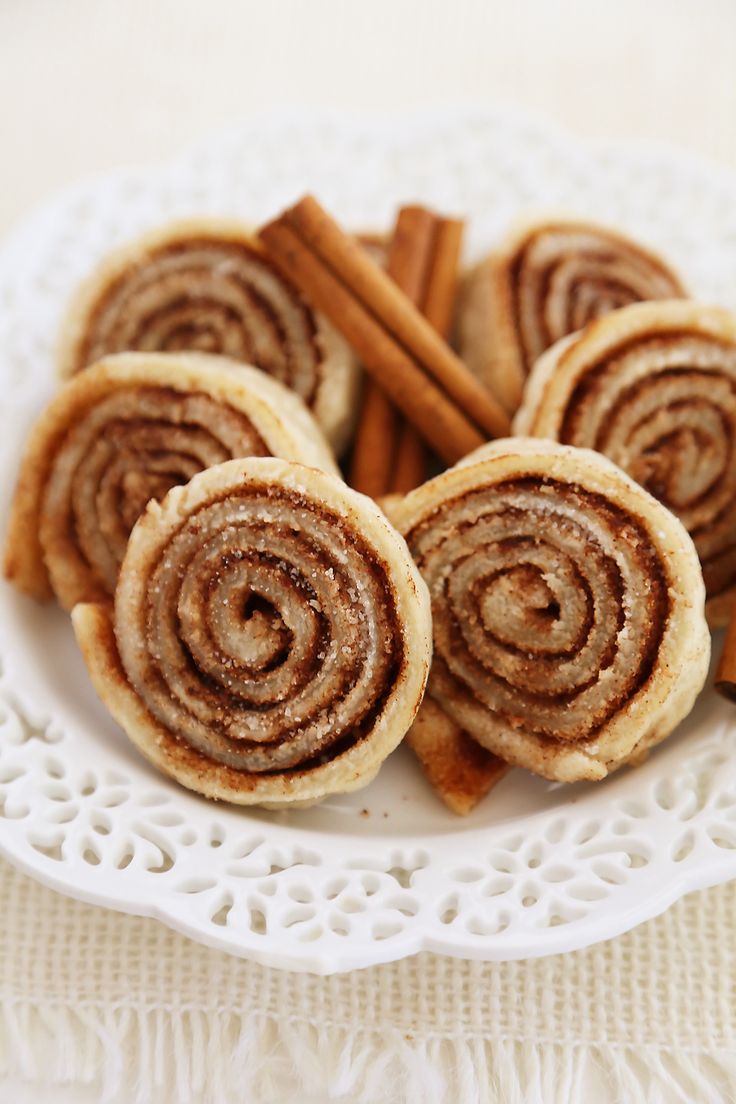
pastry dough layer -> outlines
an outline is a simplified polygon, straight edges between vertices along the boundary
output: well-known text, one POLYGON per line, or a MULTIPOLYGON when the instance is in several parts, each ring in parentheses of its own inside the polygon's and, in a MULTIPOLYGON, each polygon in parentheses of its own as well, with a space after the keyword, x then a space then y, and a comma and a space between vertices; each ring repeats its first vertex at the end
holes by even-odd
POLYGON ((736 601, 736 316, 723 309, 682 301, 635 304, 606 317, 550 349, 534 368, 515 422, 516 431, 593 449, 605 454, 676 513, 693 538, 702 563, 708 599, 706 610, 712 626, 725 624, 736 601))
POLYGON ((22 591, 41 600, 55 595, 67 610, 79 602, 108 598, 113 592, 130 530, 150 498, 160 498, 174 485, 183 483, 204 468, 238 456, 273 454, 336 472, 333 456, 317 425, 295 394, 257 370, 222 358, 195 354, 130 353, 109 357, 69 381, 46 408, 31 431, 23 458, 5 546, 5 574, 22 591))
POLYGON ((312 310, 285 278, 271 265, 250 228, 235 221, 203 218, 171 224, 149 233, 111 254, 79 290, 67 314, 59 344, 59 367, 63 376, 74 374, 105 355, 130 350, 157 352, 197 351, 222 355, 256 366, 296 392, 312 412, 335 451, 343 452, 352 432, 359 379, 357 365, 349 346, 325 318, 312 310))
POLYGON ((693 543, 678 519, 609 461, 593 452, 532 439, 510 439, 485 446, 408 496, 391 511, 429 588, 433 614, 434 658, 428 693, 463 730, 502 759, 556 781, 598 780, 666 737, 691 708, 706 676, 711 641, 703 613, 704 587, 693 543))
POLYGON ((430 610, 426 589, 402 539, 370 500, 350 490, 336 477, 297 464, 264 458, 230 461, 195 476, 188 485, 172 489, 161 504, 152 502, 132 532, 113 605, 81 604, 72 612, 76 633, 98 694, 136 745, 156 766, 193 790, 241 804, 304 803, 365 785, 410 727, 420 703, 429 670, 431 646, 430 610))
POLYGON ((616 231, 583 221, 560 218, 539 218, 522 222, 510 232, 497 248, 468 275, 462 295, 458 321, 461 352, 468 364, 512 414, 519 405, 525 381, 536 359, 553 343, 595 319, 632 302, 686 296, 680 280, 659 256, 616 231))

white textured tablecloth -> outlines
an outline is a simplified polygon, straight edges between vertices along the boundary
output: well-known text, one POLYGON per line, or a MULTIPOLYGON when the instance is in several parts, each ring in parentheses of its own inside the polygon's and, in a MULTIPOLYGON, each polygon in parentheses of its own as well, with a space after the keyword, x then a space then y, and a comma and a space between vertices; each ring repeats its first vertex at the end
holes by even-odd
POLYGON ((124 1104, 226 1104, 249 1101, 312 1104, 330 1100, 362 1104, 444 1104, 501 1101, 506 1104, 597 1102, 714 1104, 733 1099, 736 1070, 736 884, 689 896, 658 919, 606 944, 564 956, 513 963, 469 963, 431 955, 323 979, 266 969, 199 946, 153 921, 109 912, 62 898, 1 863, 3 934, 0 970, 0 1062, 3 1072, 45 1083, 88 1085, 84 1099, 124 1104))
MULTIPOLYGON (((736 1096, 736 885, 693 895, 660 918, 599 948, 545 960, 493 966, 429 956, 328 980, 272 972, 204 949, 150 921, 117 915, 63 899, 0 864, 3 925, 0 947, 0 1102, 197 1102, 326 1101, 564 1104, 601 1102, 719 1104, 736 1096)), ((731 0, 555 0, 509 4, 501 0, 372 0, 280 0, 276 5, 248 0, 130 0, 117 5, 93 0, 3 0, 0 4, 0 129, 5 151, 0 192, 0 228, 7 226, 39 199, 84 174, 124 163, 167 158, 189 141, 262 108, 297 102, 374 109, 507 99, 539 111, 587 136, 663 138, 736 165, 736 4, 731 0)))

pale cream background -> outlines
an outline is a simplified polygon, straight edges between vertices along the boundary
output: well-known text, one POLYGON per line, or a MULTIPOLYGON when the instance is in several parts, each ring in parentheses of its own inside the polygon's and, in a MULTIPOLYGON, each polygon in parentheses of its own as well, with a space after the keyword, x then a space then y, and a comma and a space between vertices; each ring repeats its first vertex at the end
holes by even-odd
POLYGON ((166 158, 192 139, 273 105, 310 104, 385 111, 453 102, 510 101, 545 114, 589 137, 637 137, 678 143, 736 166, 736 3, 732 0, 0 0, 0 130, 4 151, 0 166, 0 230, 57 187, 109 166, 166 158))
MULTIPOLYGON (((55 190, 87 174, 123 164, 159 161, 197 138, 269 107, 306 104, 385 112, 452 103, 485 104, 504 100, 543 114, 586 137, 617 137, 670 142, 736 167, 736 0, 356 0, 0 0, 0 233, 55 190)), ((68 1090, 55 1094, 0 1082, 0 1102, 94 1100, 86 1091, 68 1090)))

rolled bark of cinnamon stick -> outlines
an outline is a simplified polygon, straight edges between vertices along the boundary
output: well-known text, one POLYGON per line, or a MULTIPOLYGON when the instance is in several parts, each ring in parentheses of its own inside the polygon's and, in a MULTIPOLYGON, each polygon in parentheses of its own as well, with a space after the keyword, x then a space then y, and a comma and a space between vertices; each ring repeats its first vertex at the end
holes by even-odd
POLYGON ((312 196, 307 196, 282 216, 314 252, 324 260, 397 339, 444 389, 460 408, 470 415, 491 436, 498 436, 508 431, 508 419, 501 407, 480 384, 421 314, 410 307, 404 294, 392 279, 371 261, 364 250, 332 220, 312 196))
POLYGON ((721 695, 736 703, 736 609, 731 618, 715 679, 715 688, 721 695))
MULTIPOLYGON (((395 478, 394 473, 401 456, 401 442, 406 438, 406 426, 400 424, 398 413, 388 396, 372 378, 365 379, 361 412, 356 432, 349 481, 353 488, 376 499, 388 492, 395 478)), ((435 231, 435 218, 428 210, 418 207, 404 207, 399 212, 389 246, 386 270, 414 303, 420 302, 425 286, 428 266, 431 262, 432 244, 435 231)), ((425 463, 425 450, 420 438, 413 430, 410 450, 405 459, 411 465, 404 478, 410 482, 408 490, 422 482, 425 463)))
POLYGON ((388 490, 390 494, 406 494, 424 482, 427 477, 428 456, 424 442, 411 423, 404 421, 399 428, 394 467, 388 490))
MULTIPOLYGON (((464 225, 461 219, 439 218, 434 220, 431 258, 427 259, 425 277, 420 299, 415 300, 427 320, 444 339, 448 338, 451 327, 458 280, 459 263, 464 225)), ((405 423, 399 430, 393 476, 388 493, 405 494, 419 486, 427 478, 427 455, 422 441, 410 423, 405 423)))
POLYGON ((259 232, 272 257, 314 303, 322 303, 326 312, 339 321, 339 327, 367 367, 399 408, 413 420, 424 437, 446 461, 452 463, 483 443, 484 435, 427 376, 423 370, 343 284, 302 241, 290 227, 281 223, 272 223, 259 232))
POLYGON ((442 217, 438 222, 436 227, 432 266, 424 295, 422 311, 429 324, 446 340, 452 325, 464 226, 463 220, 442 217))
POLYGON ((398 422, 398 412, 386 394, 372 378, 368 377, 364 382, 361 410, 353 447, 348 482, 354 489, 376 500, 386 492, 391 481, 396 445, 398 422))
POLYGON ((473 449, 487 436, 508 433, 508 419, 498 403, 482 388, 401 291, 329 217, 310 196, 260 230, 259 236, 274 260, 299 285, 304 294, 323 309, 353 345, 366 367, 429 443, 446 460, 452 462, 473 449))

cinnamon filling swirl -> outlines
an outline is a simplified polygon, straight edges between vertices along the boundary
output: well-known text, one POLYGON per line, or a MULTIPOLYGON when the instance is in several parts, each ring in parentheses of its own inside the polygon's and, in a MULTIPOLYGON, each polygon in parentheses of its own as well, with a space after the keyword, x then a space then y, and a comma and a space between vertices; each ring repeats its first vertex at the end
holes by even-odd
POLYGON ((132 531, 111 610, 109 603, 77 604, 71 618, 96 690, 133 742, 158 768, 197 792, 243 804, 279 805, 314 802, 329 793, 348 792, 368 784, 414 721, 426 685, 431 655, 430 609, 426 589, 403 541, 373 502, 349 489, 337 476, 275 458, 247 458, 209 468, 147 510, 132 531))
POLYGON ((557 340, 582 328, 588 323, 626 305, 643 300, 671 298, 682 294, 682 289, 670 271, 655 257, 622 237, 573 225, 545 226, 530 235, 515 258, 510 269, 510 282, 513 298, 513 313, 527 373, 540 355, 557 340))
POLYGON ((521 405, 527 379, 536 361, 555 343, 591 323, 639 301, 682 298, 687 294, 677 276, 658 256, 627 237, 591 223, 541 220, 516 229, 467 277, 458 322, 462 352, 471 367, 512 413, 521 405))
POLYGON ((125 351, 216 354, 255 368, 292 390, 306 404, 336 451, 341 452, 349 442, 355 418, 359 372, 351 349, 330 324, 304 300, 288 278, 277 271, 246 226, 219 219, 201 219, 162 227, 110 254, 77 293, 64 320, 59 348, 59 366, 63 376, 72 376, 103 357, 125 351))
POLYGON ((677 518, 607 459, 594 452, 546 441, 520 437, 488 444, 408 496, 393 513, 429 589, 432 604, 434 651, 428 694, 460 730, 505 761, 558 781, 597 780, 635 758, 666 737, 691 707, 707 673, 710 639, 704 615, 704 588, 694 544, 677 518))
POLYGON ((715 343, 676 335, 671 342, 658 337, 610 360, 575 390, 565 416, 559 439, 567 443, 593 447, 613 459, 681 518, 692 536, 699 553, 709 596, 717 596, 736 582, 736 351, 715 343), (657 374, 644 379, 636 379, 638 365, 657 363, 657 374))
POLYGON ((700 558, 707 590, 709 618, 713 624, 723 624, 736 597, 736 321, 728 311, 675 301, 630 306, 585 329, 581 334, 550 349, 536 366, 515 425, 517 431, 548 436, 568 444, 595 449, 610 458, 678 516, 694 540, 700 558))
POLYGON ((68 381, 43 413, 29 435, 12 510, 5 556, 5 572, 21 590, 40 599, 54 594, 68 610, 81 601, 101 600, 113 594, 131 529, 150 501, 163 499, 170 490, 191 480, 197 473, 234 458, 249 456, 279 456, 326 470, 337 471, 327 443, 298 396, 254 368, 224 358, 196 354, 126 353, 108 357, 68 381))
POLYGON ((442 506, 441 515, 430 517, 407 534, 407 541, 430 590, 434 623, 435 662, 430 688, 442 705, 448 681, 492 711, 496 720, 560 741, 587 740, 639 691, 649 678, 669 614, 667 583, 660 560, 641 526, 623 511, 581 487, 550 480, 522 478, 495 485, 491 491, 477 491, 442 506))
POLYGON ((41 517, 41 539, 48 547, 61 540, 73 544, 92 572, 112 594, 131 529, 151 499, 162 499, 171 487, 185 483, 197 472, 236 456, 269 454, 264 441, 246 415, 202 393, 182 394, 167 388, 135 386, 116 391, 98 404, 70 430, 56 455, 53 471, 47 485, 41 517))
POLYGON ((128 680, 159 722, 208 758, 238 769, 261 772, 296 768, 341 746, 341 751, 360 739, 380 710, 407 660, 390 580, 363 540, 337 516, 288 490, 250 484, 247 490, 199 507, 157 552, 156 562, 138 562, 135 556, 127 563, 116 601, 116 639, 128 680))
POLYGON ((321 356, 312 312, 258 250, 241 243, 194 237, 187 241, 177 241, 150 251, 144 264, 133 266, 115 279, 99 298, 88 318, 86 332, 79 348, 77 370, 109 353, 130 350, 175 352, 189 350, 218 354, 256 365, 288 386, 308 404, 313 400, 321 379, 321 356))

